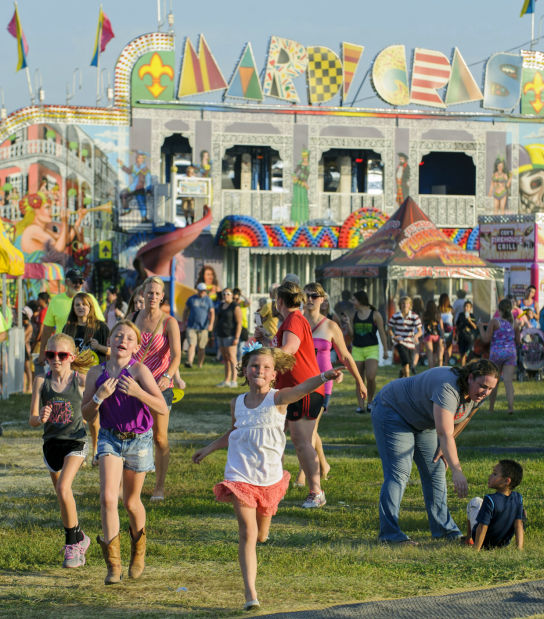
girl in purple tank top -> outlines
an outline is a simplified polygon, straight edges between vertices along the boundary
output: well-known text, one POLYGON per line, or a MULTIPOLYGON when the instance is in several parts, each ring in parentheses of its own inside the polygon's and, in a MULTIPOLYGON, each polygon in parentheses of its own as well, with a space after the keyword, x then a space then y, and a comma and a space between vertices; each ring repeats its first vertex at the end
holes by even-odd
POLYGON ((150 370, 144 365, 135 361, 133 356, 140 346, 140 330, 128 320, 117 322, 110 334, 111 357, 106 363, 92 368, 88 373, 82 405, 83 418, 91 422, 99 413, 100 423, 97 452, 100 468, 101 513, 103 536, 97 536, 108 569, 105 584, 120 583, 122 572, 121 567, 118 505, 119 485, 123 481, 123 500, 129 516, 131 544, 129 578, 138 578, 144 570, 146 539, 145 525, 146 513, 140 497, 147 470, 153 470, 153 440, 152 429, 154 416, 169 414, 166 402, 150 370))
MULTIPOLYGON (((356 393, 364 400, 367 395, 366 388, 355 363, 345 344, 344 336, 338 324, 320 313, 321 306, 326 296, 325 289, 318 283, 310 283, 305 286, 304 291, 306 298, 304 309, 304 315, 311 326, 317 361, 320 371, 324 372, 332 368, 331 357, 331 351, 333 346, 340 362, 344 364, 353 376, 356 383, 356 393)), ((312 444, 317 453, 320 466, 320 474, 322 479, 327 479, 330 468, 323 451, 321 440, 318 433, 318 426, 322 413, 327 410, 332 393, 333 381, 328 381, 325 385, 325 398, 322 410, 317 418, 312 437, 312 444)), ((305 473, 300 467, 297 478, 293 483, 293 487, 305 487, 305 473)), ((341 382, 343 375, 341 374, 335 382, 341 382)))
MULTIPOLYGON (((514 392, 513 381, 517 365, 517 348, 520 342, 520 322, 514 319, 512 313, 512 302, 506 297, 498 305, 499 317, 491 319, 486 331, 482 324, 478 323, 480 335, 484 343, 490 343, 490 361, 496 364, 501 372, 506 392, 509 415, 514 413, 514 392)), ((498 383, 489 398, 489 412, 493 412, 498 389, 498 383)))

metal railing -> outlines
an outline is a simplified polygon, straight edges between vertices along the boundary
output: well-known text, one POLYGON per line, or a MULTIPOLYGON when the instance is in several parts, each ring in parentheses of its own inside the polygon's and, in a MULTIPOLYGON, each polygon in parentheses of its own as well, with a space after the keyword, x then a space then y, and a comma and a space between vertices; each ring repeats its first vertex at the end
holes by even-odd
POLYGON ((442 195, 425 195, 421 194, 416 198, 414 198, 422 210, 437 227, 473 227, 477 225, 477 219, 476 196, 442 195))

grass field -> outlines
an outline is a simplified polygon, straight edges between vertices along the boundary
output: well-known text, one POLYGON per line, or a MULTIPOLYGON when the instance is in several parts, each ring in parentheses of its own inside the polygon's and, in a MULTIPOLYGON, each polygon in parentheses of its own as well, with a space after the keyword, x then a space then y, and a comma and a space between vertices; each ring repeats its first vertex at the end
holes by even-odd
MULTIPOLYGON (((214 501, 212 486, 221 479, 227 452, 215 452, 198 467, 190 462, 191 451, 230 427, 229 402, 234 390, 210 388, 222 379, 222 367, 208 362, 204 369, 184 373, 188 386, 184 400, 174 406, 170 422, 172 455, 167 481, 168 497, 161 505, 148 503, 154 476, 149 474, 144 491, 147 510, 148 546, 147 568, 141 580, 112 587, 103 586, 105 567, 95 537, 100 531, 98 471, 87 465, 78 475, 74 486, 81 525, 93 540, 84 568, 63 571, 61 551, 64 539, 56 498, 41 456, 41 431, 28 427, 29 396, 15 396, 0 405, 4 434, 0 439, 0 617, 101 617, 242 616, 243 587, 237 561, 237 528, 231 507, 214 501)), ((458 441, 461 461, 470 485, 469 496, 486 493, 487 477, 494 463, 502 457, 513 457, 522 463, 526 472, 520 488, 528 514, 525 549, 521 554, 513 547, 476 554, 468 547, 430 540, 419 480, 414 472, 402 505, 401 526, 420 546, 387 548, 377 543, 377 505, 382 476, 369 416, 355 415, 354 381, 348 376, 342 385, 336 387, 329 413, 322 422, 321 433, 332 468, 329 480, 323 482, 328 504, 322 509, 307 511, 299 507, 306 491, 291 488, 272 523, 270 543, 258 549, 259 570, 257 584, 262 613, 319 608, 345 603, 452 592, 544 577, 541 546, 544 532, 544 453, 543 383, 535 382, 516 383, 516 416, 507 416, 502 384, 495 414, 488 414, 485 404, 458 441)), ((466 500, 456 499, 450 485, 450 510, 464 532, 466 500)), ((128 569, 129 543, 127 518, 121 507, 123 559, 128 569)), ((292 446, 288 441, 285 466, 294 475, 298 467, 292 446)), ((379 387, 396 375, 393 367, 382 370, 379 387)))

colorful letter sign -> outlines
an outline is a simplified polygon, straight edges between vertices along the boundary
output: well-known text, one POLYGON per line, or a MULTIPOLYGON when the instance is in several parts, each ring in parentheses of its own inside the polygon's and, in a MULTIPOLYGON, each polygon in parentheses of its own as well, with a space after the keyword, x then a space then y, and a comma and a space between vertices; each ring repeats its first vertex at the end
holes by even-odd
POLYGON ((394 45, 386 48, 379 53, 374 63, 372 73, 372 81, 377 94, 385 101, 390 104, 396 106, 407 105, 410 101, 405 51, 404 45, 394 45))
POLYGON ((227 88, 227 84, 218 65, 205 40, 204 35, 200 34, 199 49, 198 57, 189 38, 186 40, 178 92, 178 98, 190 95, 219 90, 227 88))
POLYGON ((451 75, 445 99, 446 106, 477 101, 483 98, 481 91, 464 60, 458 48, 455 48, 451 71, 451 75))
POLYGON ((272 36, 270 42, 263 86, 263 91, 265 95, 293 102, 299 102, 299 98, 292 80, 303 73, 306 69, 308 61, 306 47, 292 40, 272 36))
POLYGON ((252 44, 248 42, 244 50, 230 82, 228 89, 225 95, 230 97, 241 98, 260 101, 264 98, 260 83, 257 69, 251 45, 252 44))
POLYGON ((445 105, 437 90, 445 86, 448 82, 450 78, 451 70, 450 64, 446 56, 438 51, 416 48, 415 50, 412 74, 411 95, 411 102, 427 106, 444 108, 445 105))
POLYGON ((522 89, 521 114, 530 114, 544 117, 544 53, 540 52, 522 50, 523 63, 522 80, 522 89))
POLYGON ((333 51, 328 48, 320 46, 311 46, 307 48, 308 60, 307 72, 308 98, 310 104, 329 101, 339 91, 342 86, 343 80, 343 69, 341 60, 333 51))
POLYGON ((520 92, 522 65, 523 60, 521 56, 517 54, 510 54, 501 52, 492 55, 487 62, 485 79, 483 108, 492 109, 503 111, 511 111, 518 103, 520 96, 520 92))
POLYGON ((351 84, 364 50, 364 47, 359 45, 343 42, 342 45, 342 59, 344 72, 343 93, 343 100, 347 97, 351 84))

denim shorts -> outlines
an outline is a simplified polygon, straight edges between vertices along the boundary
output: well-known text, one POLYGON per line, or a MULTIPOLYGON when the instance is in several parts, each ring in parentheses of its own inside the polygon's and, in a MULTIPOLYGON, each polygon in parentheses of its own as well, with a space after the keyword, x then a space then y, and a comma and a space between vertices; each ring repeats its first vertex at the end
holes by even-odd
POLYGON ((122 440, 115 435, 112 430, 108 429, 100 428, 98 437, 97 454, 98 458, 108 455, 112 455, 123 459, 123 468, 136 472, 148 472, 154 470, 153 444, 153 434, 151 429, 144 433, 138 435, 132 439, 122 440))
POLYGON ((217 344, 220 348, 223 347, 227 348, 233 346, 234 344, 234 336, 230 336, 224 337, 217 336, 217 344))

